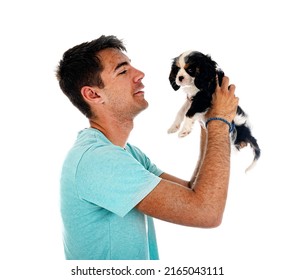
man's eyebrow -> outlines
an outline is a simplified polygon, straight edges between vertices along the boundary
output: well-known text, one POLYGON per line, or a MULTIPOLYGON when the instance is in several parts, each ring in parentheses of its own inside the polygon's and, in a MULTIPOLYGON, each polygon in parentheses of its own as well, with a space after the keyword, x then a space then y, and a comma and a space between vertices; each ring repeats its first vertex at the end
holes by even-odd
POLYGON ((130 62, 126 61, 120 63, 115 67, 114 72, 116 71, 121 67, 126 65, 130 65, 130 62))

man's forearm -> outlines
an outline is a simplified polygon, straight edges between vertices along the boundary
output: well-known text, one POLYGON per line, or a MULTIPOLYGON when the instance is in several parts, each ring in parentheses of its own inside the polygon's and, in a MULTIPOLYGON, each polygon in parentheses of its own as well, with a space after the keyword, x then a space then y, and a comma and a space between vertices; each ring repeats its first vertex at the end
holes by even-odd
POLYGON ((196 167, 189 183, 189 186, 192 190, 194 187, 194 185, 197 179, 198 174, 200 169, 202 165, 203 159, 206 151, 207 137, 207 133, 206 129, 201 126, 200 145, 200 149, 198 161, 196 165, 196 167))
POLYGON ((214 218, 221 220, 225 206, 228 188, 230 171, 230 142, 228 128, 227 124, 219 121, 214 121, 209 123, 207 130, 207 143, 205 152, 202 163, 199 169, 198 175, 194 185, 194 190, 200 198, 203 203, 206 204, 205 208, 213 215, 218 215, 214 218))

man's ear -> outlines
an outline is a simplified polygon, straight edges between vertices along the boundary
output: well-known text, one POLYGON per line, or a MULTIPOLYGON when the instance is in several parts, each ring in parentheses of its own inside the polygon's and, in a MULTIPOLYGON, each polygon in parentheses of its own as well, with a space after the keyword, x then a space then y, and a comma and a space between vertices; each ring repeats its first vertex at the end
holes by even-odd
POLYGON ((99 103, 103 104, 104 103, 104 99, 100 92, 100 90, 93 87, 88 86, 84 86, 83 88, 82 86, 81 93, 82 95, 86 102, 87 101, 89 103, 99 103))

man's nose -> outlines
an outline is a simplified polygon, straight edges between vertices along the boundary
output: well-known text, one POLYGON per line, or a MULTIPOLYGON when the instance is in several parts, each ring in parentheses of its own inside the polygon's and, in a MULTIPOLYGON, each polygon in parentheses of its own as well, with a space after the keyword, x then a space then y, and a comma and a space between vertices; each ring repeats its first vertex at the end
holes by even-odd
POLYGON ((135 77, 135 82, 142 80, 145 76, 145 74, 141 71, 135 68, 134 68, 136 72, 135 77))

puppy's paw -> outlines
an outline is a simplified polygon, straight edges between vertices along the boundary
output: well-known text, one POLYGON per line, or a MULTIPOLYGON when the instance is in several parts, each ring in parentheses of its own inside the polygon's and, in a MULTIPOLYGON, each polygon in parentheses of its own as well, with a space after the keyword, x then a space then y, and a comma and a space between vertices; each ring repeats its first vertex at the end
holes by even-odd
POLYGON ((191 133, 191 129, 184 128, 179 132, 178 137, 181 138, 182 138, 186 136, 191 133))
POLYGON ((178 135, 181 138, 186 136, 191 133, 195 120, 192 118, 187 117, 187 119, 186 117, 182 128, 178 135))
POLYGON ((239 150, 247 146, 249 144, 247 142, 243 141, 242 141, 237 144, 235 144, 236 148, 239 150))
POLYGON ((177 132, 179 129, 180 125, 173 124, 168 130, 167 132, 170 134, 173 133, 177 132))

